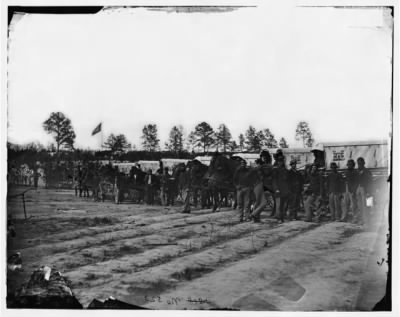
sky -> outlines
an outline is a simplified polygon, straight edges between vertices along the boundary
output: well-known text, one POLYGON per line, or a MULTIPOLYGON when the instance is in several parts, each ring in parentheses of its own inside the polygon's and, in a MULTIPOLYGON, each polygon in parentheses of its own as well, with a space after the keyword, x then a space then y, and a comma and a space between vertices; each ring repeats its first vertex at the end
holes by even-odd
POLYGON ((179 13, 147 10, 143 8, 106 9, 94 15, 51 15, 27 14, 12 22, 8 45, 8 140, 20 144, 38 141, 47 146, 53 138, 44 132, 42 125, 51 112, 61 111, 71 119, 76 135, 76 147, 95 149, 100 148, 100 135, 91 136, 91 131, 102 121, 104 140, 110 133, 125 134, 130 142, 140 148, 143 125, 151 123, 157 124, 162 147, 167 140, 170 129, 175 125, 182 124, 187 135, 197 124, 205 120, 215 129, 222 123, 227 125, 235 139, 251 125, 258 129, 269 128, 278 140, 284 136, 292 148, 300 145, 295 139, 295 131, 298 121, 307 121, 316 141, 351 141, 388 138, 390 131, 392 28, 389 10, 382 8, 348 8, 344 9, 295 7, 291 1, 279 1, 255 8, 247 8, 221 13, 179 13))

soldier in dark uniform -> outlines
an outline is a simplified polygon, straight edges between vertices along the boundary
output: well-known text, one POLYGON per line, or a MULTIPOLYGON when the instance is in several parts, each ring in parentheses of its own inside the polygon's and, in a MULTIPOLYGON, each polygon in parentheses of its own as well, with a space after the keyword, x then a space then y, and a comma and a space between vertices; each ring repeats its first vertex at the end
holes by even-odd
POLYGON ((366 198, 371 191, 372 179, 372 175, 369 170, 365 168, 365 162, 364 158, 360 157, 357 160, 358 171, 356 196, 357 198, 357 213, 354 221, 361 225, 365 224, 367 220, 366 209, 366 198))
POLYGON ((273 154, 274 159, 274 163, 273 166, 278 166, 278 160, 281 158, 283 158, 284 163, 285 161, 285 157, 283 153, 282 149, 277 149, 275 154, 273 154))
POLYGON ((272 159, 268 151, 263 150, 260 155, 260 158, 256 160, 257 167, 257 171, 259 175, 259 183, 255 184, 253 189, 256 200, 254 204, 254 209, 251 216, 252 216, 254 222, 260 222, 260 215, 262 211, 268 203, 268 202, 265 196, 267 191, 269 195, 273 193, 272 182, 272 173, 273 169, 272 164, 272 159))
POLYGON ((278 156, 276 161, 277 165, 273 170, 273 185, 276 203, 276 212, 278 213, 276 217, 280 222, 284 223, 285 216, 289 195, 289 185, 288 181, 289 175, 288 171, 286 168, 283 156, 278 156))
POLYGON ((161 205, 163 206, 167 205, 167 198, 169 179, 170 175, 169 174, 169 170, 167 166, 166 168, 165 166, 164 171, 160 176, 160 193, 161 205))
POLYGON ((40 174, 38 170, 38 166, 34 166, 33 172, 34 186, 36 190, 38 187, 38 180, 41 175, 40 174))
POLYGON ((242 221, 250 219, 250 196, 251 184, 248 177, 249 171, 246 165, 246 161, 242 160, 239 167, 237 168, 233 177, 233 182, 236 188, 237 196, 237 200, 239 215, 239 222, 244 222, 242 221))
POLYGON ((289 194, 289 220, 294 220, 292 219, 298 220, 298 212, 300 209, 300 204, 304 183, 304 179, 301 173, 296 169, 297 163, 296 159, 292 159, 290 163, 290 168, 288 172, 289 194))
POLYGON ((167 205, 173 206, 174 204, 175 198, 177 194, 178 191, 177 186, 177 182, 171 177, 173 176, 168 173, 167 182, 167 190, 166 194, 167 198, 167 205))
POLYGON ((340 197, 343 187, 342 176, 338 173, 337 169, 337 165, 334 161, 330 165, 332 171, 328 176, 326 180, 327 184, 326 185, 327 192, 329 200, 329 208, 331 216, 331 221, 339 221, 341 217, 340 197))
MULTIPOLYGON (((284 163, 285 161, 285 157, 283 154, 283 153, 282 149, 277 149, 276 153, 274 154, 273 155, 274 161, 273 166, 275 169, 278 165, 278 160, 279 158, 283 158, 284 163)), ((274 194, 273 199, 274 197, 274 202, 273 209, 271 215, 271 217, 276 217, 277 204, 276 197, 274 194)))
POLYGON ((185 171, 180 174, 180 183, 183 192, 184 206, 182 213, 190 213, 191 211, 190 205, 191 193, 192 188, 191 187, 191 172, 189 162, 186 166, 185 171))
POLYGON ((316 165, 312 165, 311 171, 309 177, 309 186, 305 193, 306 193, 307 197, 304 203, 305 213, 306 218, 305 221, 311 222, 313 215, 315 209, 318 219, 321 215, 320 213, 321 209, 320 204, 321 203, 322 185, 322 180, 321 175, 318 170, 316 165))
POLYGON ((154 191, 155 181, 155 177, 152 173, 152 171, 153 170, 149 169, 147 175, 146 175, 144 180, 145 182, 145 187, 146 203, 149 205, 153 205, 154 203, 154 191))
POLYGON ((344 181, 345 185, 344 194, 344 202, 342 210, 342 214, 341 221, 347 221, 350 213, 354 216, 356 212, 357 206, 356 196, 357 184, 358 173, 355 169, 355 163, 353 159, 349 159, 347 163, 347 169, 344 175, 344 181))

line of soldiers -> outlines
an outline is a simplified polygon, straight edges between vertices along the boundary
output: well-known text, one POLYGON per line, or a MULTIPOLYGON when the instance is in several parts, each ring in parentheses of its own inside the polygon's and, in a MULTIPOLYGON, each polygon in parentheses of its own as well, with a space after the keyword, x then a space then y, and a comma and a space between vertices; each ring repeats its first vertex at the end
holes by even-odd
POLYGON ((263 151, 260 155, 260 159, 256 161, 258 167, 262 174, 260 178, 261 182, 254 184, 248 174, 248 168, 245 161, 241 161, 241 165, 236 171, 234 180, 237 191, 237 200, 239 208, 239 221, 253 220, 255 222, 260 222, 260 212, 265 209, 266 201, 265 196, 272 195, 274 202, 273 210, 271 215, 283 223, 285 219, 292 220, 299 220, 298 214, 303 204, 305 212, 304 221, 321 221, 322 216, 327 215, 327 210, 329 210, 331 221, 349 221, 352 215, 352 222, 362 225, 366 222, 367 208, 366 203, 367 199, 372 193, 372 176, 370 171, 365 168, 365 160, 360 156, 357 160, 357 169, 355 169, 355 161, 351 159, 347 161, 347 170, 343 173, 339 173, 335 161, 330 164, 331 170, 329 174, 319 169, 317 163, 313 165, 303 173, 297 170, 297 161, 294 159, 290 161, 290 169, 286 168, 283 153, 279 151, 274 155, 275 163, 271 165, 271 157, 268 151, 263 151), (253 196, 253 204, 251 207, 251 196, 253 196))

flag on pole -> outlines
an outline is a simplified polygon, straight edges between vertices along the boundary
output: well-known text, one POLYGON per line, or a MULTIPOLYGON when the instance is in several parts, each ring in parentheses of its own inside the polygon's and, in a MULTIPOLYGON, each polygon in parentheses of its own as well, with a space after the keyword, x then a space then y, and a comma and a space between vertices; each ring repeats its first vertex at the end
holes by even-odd
POLYGON ((96 127, 92 132, 92 136, 98 133, 102 130, 102 123, 99 123, 96 127))

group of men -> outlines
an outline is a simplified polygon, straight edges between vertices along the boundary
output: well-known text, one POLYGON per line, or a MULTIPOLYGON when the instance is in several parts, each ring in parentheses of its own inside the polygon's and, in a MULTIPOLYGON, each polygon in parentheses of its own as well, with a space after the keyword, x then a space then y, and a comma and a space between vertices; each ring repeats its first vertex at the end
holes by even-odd
POLYGON ((144 178, 144 198, 145 202, 149 205, 154 205, 156 193, 159 191, 160 196, 160 201, 161 205, 165 206, 174 204, 174 187, 172 183, 171 178, 168 167, 161 168, 157 170, 155 176, 150 168, 144 178))
POLYGON ((163 167, 160 160, 160 167, 154 175, 152 169, 148 169, 147 172, 143 172, 141 168, 140 164, 136 164, 135 168, 131 168, 130 177, 135 179, 138 185, 144 184, 144 190, 142 198, 146 204, 151 205, 155 203, 157 193, 159 193, 159 197, 161 205, 165 206, 174 204, 177 189, 173 178, 168 167, 163 167))
POLYGON ((8 170, 7 176, 7 180, 9 184, 21 185, 26 186, 33 186, 38 189, 38 182, 40 177, 42 176, 39 170, 39 166, 36 164, 31 164, 32 168, 30 168, 28 164, 23 164, 17 168, 13 163, 8 170))
POLYGON ((306 172, 297 171, 297 162, 294 158, 289 162, 290 168, 286 168, 284 155, 280 149, 274 154, 275 162, 271 164, 272 158, 268 151, 261 151, 260 158, 256 162, 260 177, 256 182, 252 181, 246 162, 243 160, 235 172, 234 181, 237 192, 237 199, 239 210, 239 221, 249 221, 260 222, 260 214, 266 204, 265 196, 272 196, 274 201, 272 216, 282 222, 286 219, 291 220, 299 220, 299 212, 303 204, 305 212, 304 220, 309 222, 314 221, 320 221, 323 216, 329 214, 325 212, 328 208, 331 221, 349 221, 351 216, 354 223, 363 224, 367 221, 366 217, 367 211, 366 200, 371 192, 372 178, 371 172, 365 168, 365 161, 361 156, 357 160, 357 170, 354 159, 349 159, 347 163, 347 170, 343 173, 339 173, 337 164, 333 161, 330 165, 331 172, 327 173, 323 169, 319 169, 317 164, 313 164, 306 172), (252 195, 254 197, 252 205, 251 199, 252 195))
MULTIPOLYGON (((285 166, 286 159, 280 148, 274 155, 273 165, 271 154, 265 150, 261 152, 260 157, 256 162, 256 168, 247 167, 246 160, 242 160, 233 177, 233 182, 236 188, 237 205, 239 210, 239 221, 249 221, 260 222, 260 214, 265 208, 268 202, 273 200, 273 210, 271 215, 281 222, 288 220, 300 220, 299 213, 304 207, 303 221, 319 221, 329 213, 331 221, 351 221, 360 224, 366 223, 366 199, 371 193, 372 176, 369 170, 365 168, 365 160, 360 156, 356 162, 350 158, 347 163, 347 171, 339 172, 335 161, 330 164, 331 171, 328 173, 315 163, 303 172, 297 169, 297 161, 293 158, 289 163, 289 169, 285 166), (258 176, 254 181, 254 171, 258 176), (248 172, 253 169, 253 174, 248 172)), ((141 200, 150 205, 154 205, 158 193, 161 206, 173 205, 178 194, 178 181, 172 177, 171 171, 160 163, 160 168, 154 173, 150 169, 144 173, 138 164, 132 169, 130 177, 142 184, 144 188, 141 200)), ((183 212, 190 212, 190 168, 188 164, 179 179, 179 184, 182 189, 184 205, 183 212)))

